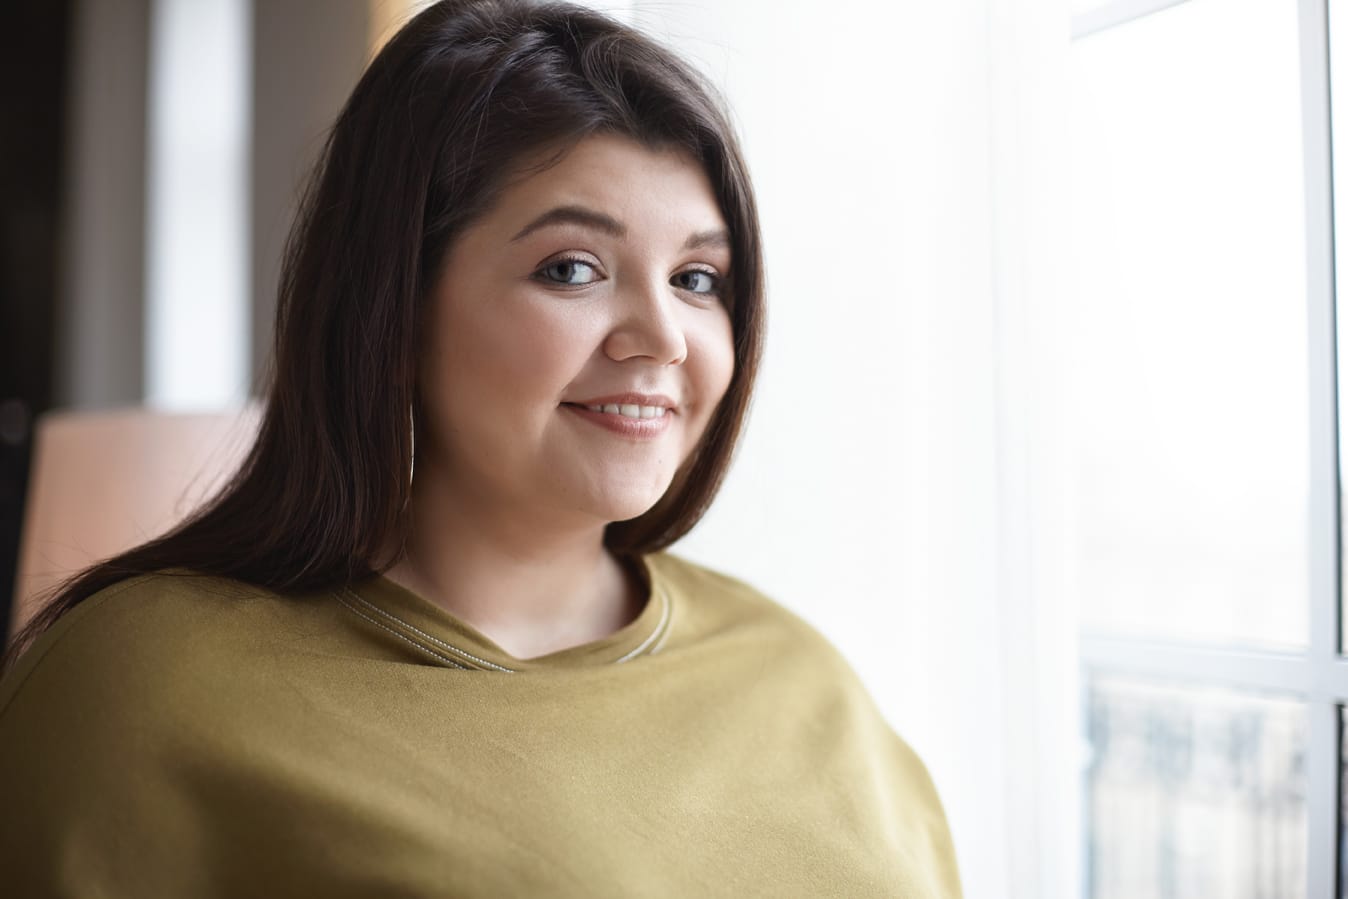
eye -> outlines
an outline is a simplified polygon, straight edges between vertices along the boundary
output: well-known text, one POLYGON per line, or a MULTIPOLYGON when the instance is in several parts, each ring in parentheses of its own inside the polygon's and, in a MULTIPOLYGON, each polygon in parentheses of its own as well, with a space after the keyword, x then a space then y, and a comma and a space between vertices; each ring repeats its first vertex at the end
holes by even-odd
POLYGON ((600 280, 596 266, 579 259, 569 258, 551 261, 534 273, 536 279, 561 285, 582 286, 600 280))
POLYGON ((708 270, 694 269, 678 273, 670 280, 678 287, 696 293, 712 295, 719 294, 721 286, 721 278, 708 270))

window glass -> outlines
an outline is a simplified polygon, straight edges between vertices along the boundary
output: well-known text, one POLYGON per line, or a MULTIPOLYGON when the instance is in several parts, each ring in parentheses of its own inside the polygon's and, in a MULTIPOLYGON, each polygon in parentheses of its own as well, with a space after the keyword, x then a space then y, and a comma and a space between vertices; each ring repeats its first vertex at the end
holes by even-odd
POLYGON ((1301 703, 1207 689, 1186 689, 1113 678, 1088 680, 1086 727, 1090 750, 1086 789, 1088 834, 1086 866, 1089 899, 1135 899, 1144 895, 1172 899, 1255 899, 1263 896, 1305 896, 1307 828, 1305 762, 1307 727, 1305 707, 1301 703))
POLYGON ((1069 260, 1074 440, 1076 571, 1084 629, 1089 632, 1219 644, 1295 648, 1307 644, 1308 373, 1297 5, 1276 0, 1192 0, 1075 41, 1072 52, 1072 186, 1069 260))

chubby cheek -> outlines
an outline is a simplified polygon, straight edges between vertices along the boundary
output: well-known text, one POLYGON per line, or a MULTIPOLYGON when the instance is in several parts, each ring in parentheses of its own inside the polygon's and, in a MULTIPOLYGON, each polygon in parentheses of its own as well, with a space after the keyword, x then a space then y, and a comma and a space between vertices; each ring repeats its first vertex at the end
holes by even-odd
POLYGON ((527 308, 517 309, 517 314, 462 318, 456 322, 445 322, 448 330, 442 343, 447 349, 439 361, 441 378, 449 383, 455 406, 480 409, 488 405, 500 410, 516 410, 512 429, 516 434, 529 423, 517 413, 541 403, 557 403, 578 364, 575 358, 582 341, 576 331, 559 328, 549 315, 532 314, 527 308))
POLYGON ((689 348, 689 362, 696 362, 689 373, 699 406, 695 411, 696 433, 691 435, 693 445, 700 439, 728 388, 734 372, 734 358, 732 326, 727 313, 703 324, 695 333, 688 334, 689 348))

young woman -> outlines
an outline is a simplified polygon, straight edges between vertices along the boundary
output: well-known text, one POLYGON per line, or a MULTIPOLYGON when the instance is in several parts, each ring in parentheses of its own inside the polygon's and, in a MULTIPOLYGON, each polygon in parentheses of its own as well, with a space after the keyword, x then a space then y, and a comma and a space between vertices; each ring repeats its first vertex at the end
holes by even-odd
POLYGON ((736 139, 709 88, 670 52, 605 16, 569 5, 497 0, 446 0, 417 15, 371 63, 334 127, 296 223, 280 288, 275 354, 263 426, 246 464, 222 494, 176 531, 79 575, 11 645, 0 691, 0 865, 12 896, 956 896, 960 893, 948 828, 926 769, 883 719, 848 665, 816 631, 750 586, 664 551, 697 522, 720 487, 748 405, 763 336, 763 275, 754 199, 736 139))

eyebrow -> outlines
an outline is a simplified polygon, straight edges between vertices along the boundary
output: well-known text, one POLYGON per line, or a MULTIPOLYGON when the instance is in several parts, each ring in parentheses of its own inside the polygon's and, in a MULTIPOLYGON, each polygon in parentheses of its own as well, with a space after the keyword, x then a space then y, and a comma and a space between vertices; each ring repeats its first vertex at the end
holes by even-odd
MULTIPOLYGON (((533 220, 511 238, 511 242, 516 242, 545 227, 560 224, 572 224, 600 231, 617 238, 625 238, 628 229, 620 222, 607 214, 580 205, 563 205, 549 210, 533 220)), ((708 247, 729 247, 731 242, 727 229, 713 229, 691 234, 682 249, 686 251, 708 247)))

